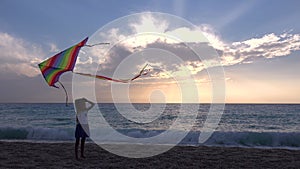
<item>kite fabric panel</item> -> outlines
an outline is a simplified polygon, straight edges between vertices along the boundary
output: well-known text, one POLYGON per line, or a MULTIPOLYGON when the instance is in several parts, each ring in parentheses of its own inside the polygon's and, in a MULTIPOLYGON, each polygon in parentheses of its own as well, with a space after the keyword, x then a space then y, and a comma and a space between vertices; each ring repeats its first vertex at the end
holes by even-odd
POLYGON ((42 62, 38 65, 45 79, 49 86, 52 86, 58 88, 55 84, 58 80, 59 82, 59 77, 65 72, 69 71, 73 71, 77 58, 79 52, 81 48, 81 47, 85 46, 86 43, 88 39, 88 37, 82 41, 75 45, 65 50, 46 60, 42 62))

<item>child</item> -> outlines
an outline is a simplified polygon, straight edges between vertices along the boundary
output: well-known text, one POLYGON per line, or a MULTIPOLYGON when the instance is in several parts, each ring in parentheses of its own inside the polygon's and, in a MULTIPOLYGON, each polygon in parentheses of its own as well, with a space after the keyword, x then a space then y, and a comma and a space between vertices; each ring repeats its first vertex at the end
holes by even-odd
POLYGON ((84 153, 84 146, 86 138, 87 137, 89 137, 89 128, 87 114, 90 109, 95 105, 94 103, 90 101, 85 98, 75 99, 76 122, 75 139, 76 137, 75 148, 75 156, 78 161, 78 148, 80 139, 81 137, 81 158, 85 158, 84 153), (87 103, 91 104, 87 107, 86 103, 87 103))

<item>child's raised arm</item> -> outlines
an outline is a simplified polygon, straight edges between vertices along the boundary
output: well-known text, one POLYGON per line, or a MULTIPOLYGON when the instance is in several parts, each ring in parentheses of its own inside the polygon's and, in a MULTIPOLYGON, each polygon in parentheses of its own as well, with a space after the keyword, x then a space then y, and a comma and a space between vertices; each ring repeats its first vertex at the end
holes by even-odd
POLYGON ((86 99, 85 100, 86 102, 90 104, 90 105, 87 109, 88 112, 91 108, 92 110, 92 107, 96 104, 94 103, 93 102, 86 99))

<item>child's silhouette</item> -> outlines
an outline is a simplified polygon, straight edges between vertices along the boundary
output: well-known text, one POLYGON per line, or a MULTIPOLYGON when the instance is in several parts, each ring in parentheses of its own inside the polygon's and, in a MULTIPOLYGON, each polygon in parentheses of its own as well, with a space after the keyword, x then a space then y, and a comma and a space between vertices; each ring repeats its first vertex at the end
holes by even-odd
POLYGON ((90 101, 85 98, 75 99, 76 122, 75 139, 76 137, 75 148, 75 156, 78 161, 78 148, 80 139, 81 137, 81 157, 84 158, 85 158, 84 153, 84 146, 86 138, 87 137, 89 137, 89 128, 87 114, 90 109, 95 105, 94 103, 90 101), (88 103, 90 104, 88 107, 86 103, 88 103))

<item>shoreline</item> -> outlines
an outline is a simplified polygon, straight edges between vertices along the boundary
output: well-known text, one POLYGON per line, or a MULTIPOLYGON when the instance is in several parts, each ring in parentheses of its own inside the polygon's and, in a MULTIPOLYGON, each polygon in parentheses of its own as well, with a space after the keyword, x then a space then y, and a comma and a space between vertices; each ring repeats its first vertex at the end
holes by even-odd
POLYGON ((94 143, 92 142, 86 144, 85 151, 86 159, 75 160, 74 153, 74 143, 45 143, 19 142, 6 142, 0 141, 0 146, 1 150, 0 155, 0 168, 77 168, 300 168, 300 150, 276 149, 245 148, 239 147, 224 147, 202 146, 176 146, 164 153, 156 156, 144 158, 128 158, 115 155, 103 149, 94 143))
MULTIPOLYGON (((204 144, 200 145, 188 144, 177 144, 176 147, 195 147, 195 148, 199 147, 203 147, 222 148, 235 148, 252 149, 271 150, 283 150, 300 151, 300 147, 290 147, 286 146, 280 147, 260 146, 253 146, 233 145, 208 145, 204 144)), ((0 139, 0 144, 1 142, 14 143, 23 143, 21 142, 28 143, 47 144, 58 144, 62 143, 62 144, 66 143, 69 144, 73 144, 75 143, 75 139, 73 140, 64 140, 60 141, 52 140, 32 140, 12 139, 0 139)), ((85 144, 96 144, 91 140, 86 140, 85 144)), ((119 142, 121 143, 116 143, 114 144, 121 145, 130 145, 130 143, 119 142)), ((163 144, 155 144, 158 146, 171 146, 173 145, 163 144)), ((103 145, 107 145, 110 143, 103 143, 103 145)), ((148 144, 143 144, 146 145, 148 144)))

